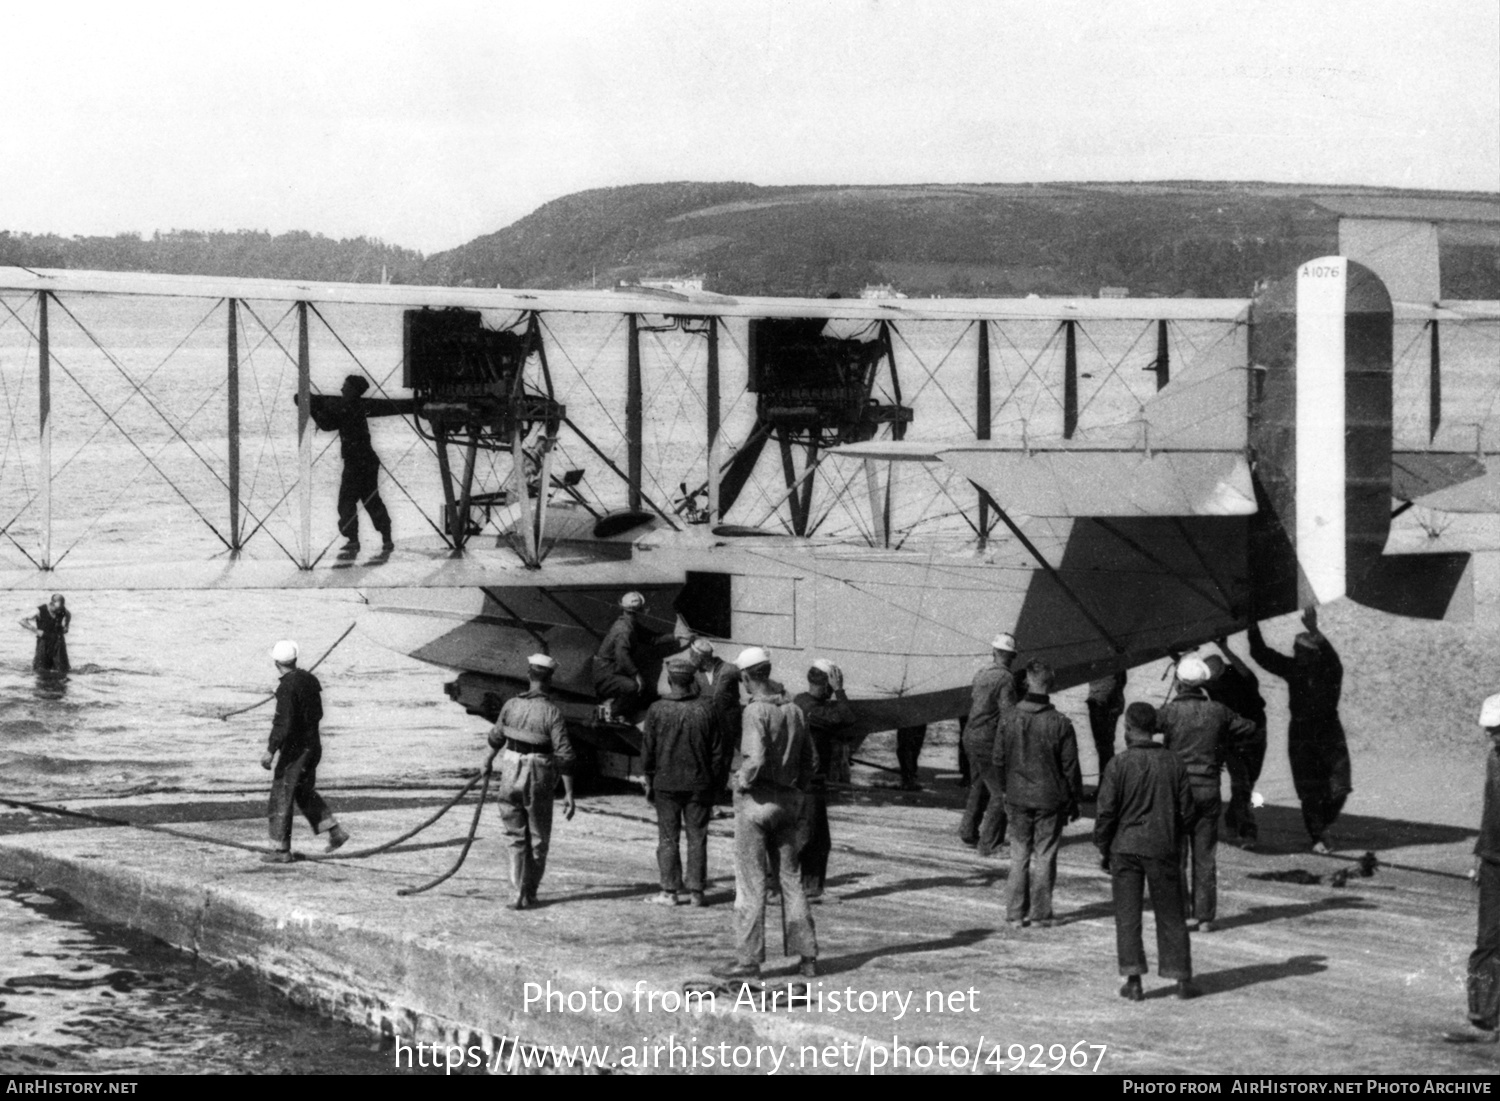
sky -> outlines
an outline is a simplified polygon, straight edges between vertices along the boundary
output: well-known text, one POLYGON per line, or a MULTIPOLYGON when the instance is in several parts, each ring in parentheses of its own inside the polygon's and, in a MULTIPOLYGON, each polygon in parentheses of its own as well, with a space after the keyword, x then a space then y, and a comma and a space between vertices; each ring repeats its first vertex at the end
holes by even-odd
POLYGON ((503 0, 408 3, 56 4, 0 0, 6 47, 0 69, 0 230, 92 234, 180 229, 304 229, 334 237, 367 236, 432 253, 496 230, 550 200, 582 189, 675 180, 742 180, 764 185, 1185 179, 1260 180, 1500 191, 1500 5, 1491 0, 771 0, 503 0))

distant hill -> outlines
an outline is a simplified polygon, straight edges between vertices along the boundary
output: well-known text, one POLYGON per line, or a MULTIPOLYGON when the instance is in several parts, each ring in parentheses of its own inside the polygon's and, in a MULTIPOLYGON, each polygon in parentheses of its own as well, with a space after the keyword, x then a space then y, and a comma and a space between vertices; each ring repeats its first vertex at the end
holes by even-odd
MULTIPOLYGON (((779 187, 725 182, 652 184, 585 191, 555 199, 503 229, 433 256, 366 238, 336 240, 309 233, 171 231, 143 236, 69 237, 0 232, 0 264, 342 281, 417 283, 546 288, 606 287, 622 280, 705 276, 708 289, 730 294, 855 295, 868 283, 889 283, 910 296, 1096 295, 1103 286, 1124 288, 1133 296, 1248 297, 1257 280, 1290 272, 1303 260, 1336 251, 1338 207, 1353 201, 1378 204, 1418 198, 1480 202, 1500 214, 1500 195, 1405 191, 1393 189, 1208 182, 779 187)), ((1445 245, 1442 289, 1445 297, 1500 299, 1500 250, 1484 245, 1445 245)))
MULTIPOLYGON (((1170 183, 769 187, 740 183, 667 183, 585 191, 554 200, 504 229, 428 259, 429 272, 438 282, 541 287, 608 286, 620 280, 706 275, 708 289, 730 294, 855 295, 867 283, 891 283, 907 295, 1095 295, 1101 286, 1125 287, 1133 295, 1248 296, 1257 279, 1291 271, 1302 260, 1336 251, 1337 213, 1319 202, 1343 197, 1474 198, 1497 204, 1497 196, 1385 189, 1240 183, 1170 183)), ((1496 249, 1444 248, 1445 296, 1463 298, 1500 298, 1496 249)))
POLYGON ((392 282, 424 282, 426 266, 423 254, 369 238, 333 239, 299 230, 274 236, 264 231, 206 232, 175 230, 146 237, 132 233, 109 236, 73 236, 0 232, 0 265, 265 278, 281 278, 349 282, 380 282, 383 272, 392 282))

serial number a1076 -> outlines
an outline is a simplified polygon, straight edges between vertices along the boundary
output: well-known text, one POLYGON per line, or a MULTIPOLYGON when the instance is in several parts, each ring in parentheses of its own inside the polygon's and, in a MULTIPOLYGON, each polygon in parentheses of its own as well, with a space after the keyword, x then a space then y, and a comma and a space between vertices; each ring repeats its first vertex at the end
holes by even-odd
POLYGON ((1342 273, 1341 266, 1332 264, 1308 264, 1301 267, 1299 274, 1305 278, 1338 278, 1342 273))

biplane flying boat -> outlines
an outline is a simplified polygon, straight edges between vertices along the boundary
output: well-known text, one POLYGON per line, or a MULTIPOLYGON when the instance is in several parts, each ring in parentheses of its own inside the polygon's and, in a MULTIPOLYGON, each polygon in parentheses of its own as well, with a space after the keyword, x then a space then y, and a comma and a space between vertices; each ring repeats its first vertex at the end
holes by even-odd
POLYGON ((1485 474, 1483 446, 1455 447, 1443 421, 1443 353, 1458 333, 1480 331, 1493 349, 1500 303, 1439 300, 1433 235, 1430 284, 1411 289, 1405 268, 1383 272, 1401 286, 1395 303, 1381 278, 1382 253, 1313 259, 1250 299, 774 300, 652 290, 536 291, 361 285, 0 268, 0 374, 13 431, 0 465, 0 588, 358 588, 368 596, 362 624, 386 645, 459 673, 448 693, 471 712, 491 716, 524 682, 524 656, 541 648, 559 661, 558 701, 587 742, 617 765, 636 748, 631 729, 595 725, 590 659, 628 589, 648 596, 647 621, 734 647, 764 645, 788 674, 823 656, 841 664, 861 733, 961 716, 975 664, 999 629, 1057 668, 1061 688, 1191 647, 1308 603, 1347 598, 1398 614, 1442 618, 1465 612, 1472 570, 1466 553, 1387 554, 1393 514, 1485 474), (319 549, 333 495, 314 507, 320 394, 314 392, 314 352, 323 372, 357 366, 378 383, 365 409, 402 430, 407 451, 386 470, 421 469, 437 515, 400 487, 431 533, 364 560, 342 561, 319 549), (185 302, 208 312, 178 346, 197 358, 169 384, 171 353, 143 376, 84 313, 83 301, 185 302), (98 447, 83 422, 88 412, 117 433, 102 494, 58 488, 98 447), (403 396, 393 398, 368 349, 398 346, 403 396), (147 475, 150 507, 126 508, 123 456, 147 475), (252 464, 244 456, 245 421, 265 430, 252 464), (199 334, 218 311, 227 319, 227 342, 199 334), (223 434, 194 423, 204 408, 222 410, 223 434), (34 388, 39 415, 30 428, 17 415, 34 388), (81 413, 59 418, 60 383, 81 413), (273 387, 263 368, 269 354, 284 374, 273 387), (107 395, 84 360, 116 387, 107 395), (157 547, 141 562, 124 548, 157 547), (169 506, 195 519, 166 521, 169 506))

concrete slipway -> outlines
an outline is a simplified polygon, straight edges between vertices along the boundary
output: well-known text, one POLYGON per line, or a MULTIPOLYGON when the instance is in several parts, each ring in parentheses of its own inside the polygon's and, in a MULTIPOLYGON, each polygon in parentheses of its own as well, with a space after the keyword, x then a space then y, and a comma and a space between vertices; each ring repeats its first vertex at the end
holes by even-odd
MULTIPOLYGON (((589 797, 571 824, 559 819, 540 909, 511 913, 502 832, 491 810, 460 874, 425 895, 400 899, 395 892, 449 866, 468 818, 467 803, 426 833, 390 853, 359 861, 269 866, 233 847, 17 813, 0 816, 0 875, 68 894, 95 913, 209 958, 254 968, 294 998, 396 1037, 510 1051, 509 1043, 611 1045, 610 1061, 623 1068, 669 1038, 720 1057, 735 1045, 785 1045, 783 1074, 802 1058, 888 1060, 893 1039, 935 1061, 939 1043, 983 1052, 976 1071, 1011 1070, 1018 1045, 1050 1067, 1062 1045, 1102 1072, 1495 1073, 1495 1048, 1443 1044, 1442 1032, 1463 1025, 1465 960, 1473 942, 1475 899, 1465 878, 1473 832, 1463 827, 1353 814, 1336 831, 1345 853, 1375 849, 1384 863, 1372 877, 1329 882, 1350 860, 1308 855, 1294 806, 1263 810, 1264 852, 1220 848, 1221 931, 1193 937, 1194 963, 1204 997, 1181 1003, 1153 976, 1141 1005, 1117 998, 1110 888, 1088 837, 1089 817, 1069 827, 1060 861, 1057 927, 1017 929, 1002 920, 1007 860, 982 860, 954 838, 959 792, 945 772, 918 795, 878 788, 857 771, 857 787, 831 809, 835 844, 828 897, 815 907, 824 967, 812 1011, 738 1008, 721 992, 715 1014, 663 1007, 729 955, 733 889, 729 819, 715 821, 710 846, 711 904, 706 910, 655 906, 654 817, 638 793, 589 797), (597 1007, 578 1012, 535 1001, 549 989, 597 1007)), ((155 796, 75 808, 195 831, 204 838, 261 843, 262 796, 155 796)), ((332 799, 361 846, 396 837, 446 801, 446 791, 342 792, 332 799)), ((924 757, 924 766, 951 762, 950 749, 924 757)), ((1381 805, 1366 784, 1363 807, 1381 805)))

